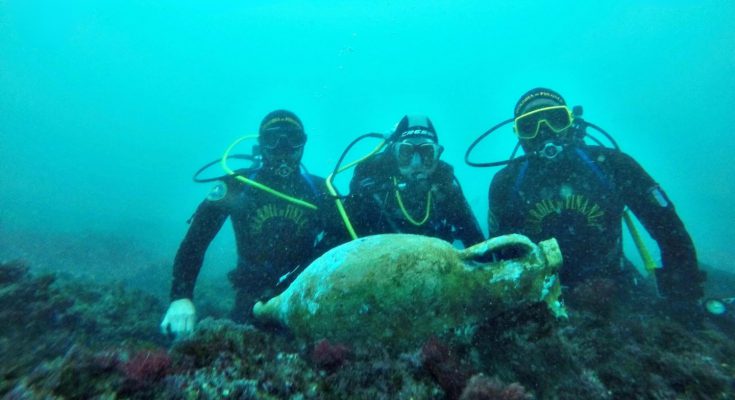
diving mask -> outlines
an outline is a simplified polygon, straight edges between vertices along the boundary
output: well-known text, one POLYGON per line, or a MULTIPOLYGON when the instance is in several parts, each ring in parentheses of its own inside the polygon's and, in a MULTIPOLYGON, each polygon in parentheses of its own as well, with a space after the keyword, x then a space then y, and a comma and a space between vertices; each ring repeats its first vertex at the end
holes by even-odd
POLYGON ((514 123, 514 131, 520 139, 532 139, 537 136, 541 128, 542 123, 549 127, 555 133, 560 133, 572 125, 573 118, 572 114, 566 106, 552 106, 538 109, 523 114, 515 118, 514 123))
POLYGON ((263 163, 266 168, 273 171, 274 174, 281 177, 289 177, 293 172, 298 170, 303 153, 306 137, 305 133, 301 130, 280 128, 276 130, 266 130, 262 132, 259 138, 259 142, 263 158, 263 163))
POLYGON ((285 148, 296 149, 304 146, 306 142, 307 136, 303 131, 294 129, 295 130, 289 130, 280 129, 271 131, 267 130, 259 135, 259 141, 262 148, 272 150, 279 148, 285 148))
POLYGON ((407 167, 413 164, 416 158, 416 163, 425 168, 429 169, 434 167, 440 156, 443 150, 443 147, 433 142, 416 143, 412 143, 408 141, 405 141, 394 144, 394 153, 397 163, 400 168, 407 167))

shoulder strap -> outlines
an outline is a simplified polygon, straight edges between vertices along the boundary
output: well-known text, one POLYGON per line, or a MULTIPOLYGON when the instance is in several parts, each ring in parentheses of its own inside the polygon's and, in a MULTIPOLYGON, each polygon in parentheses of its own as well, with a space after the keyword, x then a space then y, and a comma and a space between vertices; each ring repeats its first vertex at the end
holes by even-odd
POLYGON ((575 147, 575 152, 583 162, 587 168, 591 170, 597 178, 600 183, 607 189, 612 192, 615 190, 615 186, 606 174, 604 174, 600 168, 592 161, 587 153, 582 149, 578 147, 575 147))
POLYGON ((306 182, 315 198, 318 198, 320 193, 319 192, 310 174, 306 173, 301 173, 301 174, 303 178, 306 182))
POLYGON ((520 188, 525 178, 529 162, 526 158, 521 166, 518 174, 516 177, 513 188, 513 193, 518 193, 520 192, 520 188))

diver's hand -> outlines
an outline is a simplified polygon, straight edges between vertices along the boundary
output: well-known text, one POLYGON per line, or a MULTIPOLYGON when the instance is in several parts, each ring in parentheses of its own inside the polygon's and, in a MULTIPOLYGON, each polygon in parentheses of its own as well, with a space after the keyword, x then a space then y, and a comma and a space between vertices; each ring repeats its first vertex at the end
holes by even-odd
POLYGON ((186 298, 172 301, 167 311, 160 326, 163 334, 167 335, 171 334, 177 337, 193 332, 196 319, 196 314, 195 307, 191 300, 186 298))

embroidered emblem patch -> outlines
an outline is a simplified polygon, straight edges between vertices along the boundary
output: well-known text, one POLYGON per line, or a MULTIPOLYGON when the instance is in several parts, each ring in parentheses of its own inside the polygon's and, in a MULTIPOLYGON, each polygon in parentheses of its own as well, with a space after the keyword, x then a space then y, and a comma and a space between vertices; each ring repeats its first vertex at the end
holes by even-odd
POLYGON ((207 197, 207 200, 212 201, 218 201, 222 199, 226 196, 227 192, 227 185, 223 182, 218 182, 210 191, 207 197))
POLYGON ((669 202, 667 197, 663 191, 658 187, 655 187, 650 190, 651 194, 655 203, 659 205, 660 207, 664 208, 668 206, 669 202))

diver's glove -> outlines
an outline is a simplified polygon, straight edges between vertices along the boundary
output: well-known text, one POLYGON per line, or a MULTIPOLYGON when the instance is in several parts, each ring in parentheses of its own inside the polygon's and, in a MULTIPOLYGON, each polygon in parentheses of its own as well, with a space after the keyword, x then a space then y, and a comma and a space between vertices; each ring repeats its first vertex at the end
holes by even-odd
POLYGON ((196 312, 195 307, 191 300, 186 298, 173 301, 170 305, 160 326, 163 334, 168 335, 173 335, 177 337, 188 334, 193 332, 196 319, 196 312))

